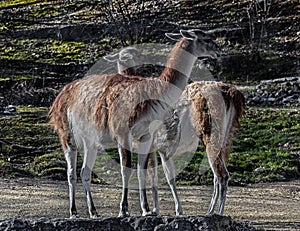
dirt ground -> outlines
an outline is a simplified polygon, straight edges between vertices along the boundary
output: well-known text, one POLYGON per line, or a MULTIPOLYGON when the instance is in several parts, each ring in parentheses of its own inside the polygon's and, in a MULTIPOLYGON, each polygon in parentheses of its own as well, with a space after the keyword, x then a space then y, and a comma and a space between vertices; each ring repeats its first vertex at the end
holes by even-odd
MULTIPOLYGON (((248 222, 255 227, 271 230, 300 230, 300 179, 299 181, 260 184, 244 187, 229 187, 228 193, 228 197, 225 209, 225 215, 228 215, 238 221, 248 222)), ((61 218, 68 217, 68 189, 67 182, 61 181, 26 179, 0 179, 0 220, 11 218, 39 218, 43 217, 52 218, 61 218)), ((185 215, 204 215, 209 203, 212 191, 212 186, 179 186, 178 190, 182 203, 185 215)), ((121 188, 117 186, 93 184, 92 188, 95 204, 101 217, 106 217, 117 216, 119 208, 119 203, 121 195, 121 188)), ((167 186, 159 189, 161 215, 174 215, 174 206, 171 194, 167 186)), ((88 217, 85 198, 80 182, 78 184, 76 199, 78 212, 81 217, 88 217)), ((140 216, 138 200, 138 190, 132 189, 130 192, 131 216, 140 216)))

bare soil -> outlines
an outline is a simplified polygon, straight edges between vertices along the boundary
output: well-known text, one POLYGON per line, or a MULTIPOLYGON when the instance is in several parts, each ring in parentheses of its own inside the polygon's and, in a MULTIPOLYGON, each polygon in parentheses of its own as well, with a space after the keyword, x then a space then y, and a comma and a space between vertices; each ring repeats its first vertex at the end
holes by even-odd
MULTIPOLYGON (((300 202, 300 180, 296 181, 258 184, 244 187, 229 187, 227 203, 225 209, 225 214, 238 221, 248 222, 255 227, 267 230, 300 230, 300 216, 299 212, 300 202)), ((23 218, 34 219, 43 217, 50 218, 63 218, 68 217, 68 189, 67 182, 62 181, 38 180, 25 178, 15 179, 2 179, 0 181, 0 220, 12 218, 23 218)), ((204 215, 209 203, 212 191, 212 186, 179 186, 178 190, 182 203, 184 211, 184 215, 204 215)), ((118 186, 93 184, 92 188, 95 204, 101 217, 112 217, 117 216, 119 208, 119 203, 121 195, 121 188, 118 186)), ((162 216, 169 215, 174 215, 174 205, 169 188, 166 186, 159 189, 160 207, 162 216)), ((85 197, 80 183, 78 183, 77 193, 76 197, 77 201, 77 208, 80 216, 84 218, 88 217, 85 197)), ((140 216, 138 200, 138 190, 132 189, 130 192, 131 216, 140 216)), ((149 189, 149 200, 151 195, 149 189)))

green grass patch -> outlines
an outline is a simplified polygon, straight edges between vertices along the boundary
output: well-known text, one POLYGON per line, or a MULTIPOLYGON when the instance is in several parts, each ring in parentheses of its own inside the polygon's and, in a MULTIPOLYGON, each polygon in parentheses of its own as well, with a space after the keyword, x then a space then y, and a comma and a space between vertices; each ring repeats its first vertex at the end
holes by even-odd
POLYGON ((61 4, 54 4, 43 2, 43 4, 36 5, 32 11, 32 16, 39 18, 44 18, 51 17, 59 15, 60 11, 63 7, 61 4))
POLYGON ((48 153, 35 157, 32 164, 27 167, 28 171, 29 171, 34 175, 42 177, 50 177, 55 179, 66 180, 67 173, 66 172, 66 162, 60 150, 58 150, 51 153, 48 153))
POLYGON ((16 6, 30 4, 36 3, 41 1, 39 0, 5 0, 0 2, 0 8, 4 8, 16 6))
POLYGON ((65 41, 61 42, 57 41, 54 41, 51 49, 54 55, 54 59, 58 61, 65 62, 73 62, 78 60, 82 58, 82 51, 85 47, 85 44, 82 42, 75 42, 65 41))
POLYGON ((87 52, 85 49, 85 42, 78 42, 66 41, 62 42, 51 39, 18 39, 13 41, 5 46, 0 48, 1 60, 17 60, 29 62, 36 62, 47 63, 51 64, 58 63, 82 62, 86 60, 87 56, 87 52))
POLYGON ((54 151, 60 148, 58 141, 57 135, 55 134, 47 123, 48 119, 47 116, 48 110, 47 108, 19 107, 17 109, 18 113, 14 115, 4 116, 5 115, 0 116, 0 125, 1 129, 0 138, 0 159, 3 163, 7 163, 10 167, 8 172, 3 171, 3 175, 10 176, 10 170, 14 169, 25 174, 31 175, 36 171, 30 170, 31 163, 33 163, 36 157, 42 156, 46 153, 54 151))

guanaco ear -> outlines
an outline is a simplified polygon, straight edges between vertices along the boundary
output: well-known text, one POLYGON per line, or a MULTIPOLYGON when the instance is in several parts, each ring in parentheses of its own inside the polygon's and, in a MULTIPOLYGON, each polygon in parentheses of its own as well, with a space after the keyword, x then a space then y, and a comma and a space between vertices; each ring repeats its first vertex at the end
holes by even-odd
POLYGON ((197 36, 193 30, 180 30, 180 34, 183 35, 181 36, 189 40, 192 40, 197 39, 197 36))
POLYGON ((182 35, 178 33, 165 33, 166 36, 172 40, 177 41, 182 37, 182 35))
POLYGON ((209 37, 206 33, 199 29, 192 29, 188 30, 181 30, 180 32, 184 38, 191 40, 198 39, 196 38, 204 39, 209 38, 209 37))
POLYGON ((121 55, 120 54, 119 60, 124 62, 128 60, 133 59, 133 55, 131 54, 126 53, 121 55))
POLYGON ((117 62, 119 59, 119 53, 116 53, 116 54, 104 56, 104 59, 109 62, 117 62))

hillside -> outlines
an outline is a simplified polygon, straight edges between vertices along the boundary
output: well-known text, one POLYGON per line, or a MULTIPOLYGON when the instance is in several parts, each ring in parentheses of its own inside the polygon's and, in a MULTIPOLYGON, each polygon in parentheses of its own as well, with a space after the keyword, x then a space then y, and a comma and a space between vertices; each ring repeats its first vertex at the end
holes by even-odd
POLYGON ((149 43, 170 43, 163 34, 167 32, 176 31, 181 28, 198 28, 206 30, 215 29, 215 36, 223 51, 221 63, 222 74, 216 77, 225 80, 231 80, 243 82, 251 82, 263 79, 272 79, 299 75, 299 5, 296 0, 292 1, 237 1, 220 0, 214 1, 145 1, 141 3, 137 1, 112 1, 111 5, 97 1, 64 1, 60 3, 53 1, 40 1, 36 0, 20 1, 1 1, 0 6, 0 49, 1 89, 0 96, 3 105, 16 104, 43 106, 49 106, 60 87, 67 82, 82 77, 91 66, 104 55, 109 53, 118 48, 134 44, 149 43))

